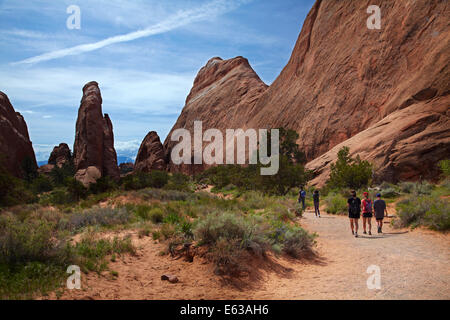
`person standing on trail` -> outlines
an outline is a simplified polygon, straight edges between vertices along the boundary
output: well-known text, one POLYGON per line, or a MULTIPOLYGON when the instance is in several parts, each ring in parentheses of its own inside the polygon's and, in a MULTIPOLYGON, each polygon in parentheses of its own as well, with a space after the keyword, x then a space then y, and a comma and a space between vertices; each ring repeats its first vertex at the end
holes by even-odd
POLYGON ((388 214, 385 201, 381 199, 381 195, 379 192, 377 195, 376 193, 377 200, 374 201, 374 208, 375 216, 378 228, 378 233, 382 233, 383 221, 384 217, 385 217, 384 213, 386 213, 387 218, 388 214))
POLYGON ((317 190, 315 190, 313 194, 313 199, 315 211, 315 216, 320 218, 319 201, 319 191, 317 190))
POLYGON ((352 233, 355 237, 358 237, 358 222, 360 218, 361 206, 361 201, 356 195, 356 191, 352 190, 351 193, 352 196, 347 201, 348 205, 350 224, 351 229, 352 233))
POLYGON ((305 204, 306 192, 303 187, 302 185, 299 192, 299 195, 298 202, 302 204, 302 209, 305 210, 305 204))
POLYGON ((371 220, 373 215, 372 212, 372 201, 369 197, 369 193, 368 192, 364 192, 363 194, 364 198, 361 205, 362 206, 363 218, 363 233, 367 235, 366 228, 366 224, 368 224, 369 228, 368 234, 371 235, 371 220))

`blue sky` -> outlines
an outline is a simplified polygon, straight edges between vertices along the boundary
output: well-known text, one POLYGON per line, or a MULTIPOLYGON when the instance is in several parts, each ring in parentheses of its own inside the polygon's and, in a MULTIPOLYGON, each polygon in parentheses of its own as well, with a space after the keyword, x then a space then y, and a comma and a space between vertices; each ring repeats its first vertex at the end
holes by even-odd
POLYGON ((175 122, 183 106, 198 70, 212 57, 219 56, 225 59, 241 56, 248 58, 251 64, 262 80, 269 84, 275 79, 287 62, 306 16, 315 0, 195 0, 160 1, 150 0, 68 0, 45 0, 37 1, 15 0, 0 0, 0 90, 7 94, 15 109, 24 115, 38 160, 47 160, 53 146, 63 142, 73 145, 76 119, 83 85, 92 80, 99 82, 103 100, 103 112, 109 114, 113 122, 117 155, 134 156, 144 136, 151 130, 156 130, 163 141, 175 122), (70 5, 78 5, 81 11, 81 29, 68 30, 66 20, 71 15, 65 12, 70 5))

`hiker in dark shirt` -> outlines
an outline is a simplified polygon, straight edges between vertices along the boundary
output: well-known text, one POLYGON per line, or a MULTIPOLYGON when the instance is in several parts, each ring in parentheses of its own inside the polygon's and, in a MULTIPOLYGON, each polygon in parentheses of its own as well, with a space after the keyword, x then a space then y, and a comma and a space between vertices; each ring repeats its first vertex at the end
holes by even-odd
POLYGON ((358 237, 358 222, 360 218, 361 208, 361 201, 356 195, 356 191, 353 190, 351 193, 353 195, 347 200, 348 205, 350 224, 351 229, 352 233, 355 237, 358 237))
POLYGON ((381 199, 381 195, 379 192, 377 195, 376 193, 377 200, 374 201, 374 206, 375 216, 378 228, 378 233, 382 233, 383 221, 386 212, 386 216, 388 216, 388 214, 385 201, 381 199))
POLYGON ((313 194, 313 199, 315 211, 315 216, 320 218, 319 201, 319 191, 317 190, 315 190, 313 194))
POLYGON ((303 185, 300 189, 299 194, 298 202, 302 204, 302 209, 305 210, 305 204, 306 192, 303 187, 303 185))

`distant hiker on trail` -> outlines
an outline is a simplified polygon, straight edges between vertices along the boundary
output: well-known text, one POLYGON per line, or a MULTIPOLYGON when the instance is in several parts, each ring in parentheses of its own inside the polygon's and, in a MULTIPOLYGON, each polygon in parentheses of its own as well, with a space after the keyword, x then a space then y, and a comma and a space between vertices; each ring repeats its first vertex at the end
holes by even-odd
POLYGON ((315 211, 315 216, 320 218, 319 201, 319 191, 317 190, 315 190, 313 194, 313 199, 315 211))
POLYGON ((353 196, 348 199, 348 205, 350 224, 352 232, 352 234, 356 237, 358 237, 358 222, 360 217, 361 207, 361 201, 356 195, 356 191, 353 190, 351 193, 352 195, 353 196))
POLYGON ((387 218, 388 214, 385 201, 381 199, 381 195, 379 192, 377 195, 376 193, 377 200, 374 201, 374 205, 375 216, 378 228, 378 233, 382 233, 383 221, 384 217, 385 217, 384 213, 386 212, 386 216, 387 218))
POLYGON ((364 192, 363 194, 364 198, 362 201, 363 222, 363 233, 366 234, 366 224, 368 224, 369 228, 368 234, 371 235, 371 220, 373 215, 372 212, 372 200, 368 198, 370 197, 368 192, 364 192))
POLYGON ((303 185, 300 189, 299 194, 298 202, 302 204, 302 207, 304 211, 305 209, 305 204, 306 192, 303 187, 303 185))

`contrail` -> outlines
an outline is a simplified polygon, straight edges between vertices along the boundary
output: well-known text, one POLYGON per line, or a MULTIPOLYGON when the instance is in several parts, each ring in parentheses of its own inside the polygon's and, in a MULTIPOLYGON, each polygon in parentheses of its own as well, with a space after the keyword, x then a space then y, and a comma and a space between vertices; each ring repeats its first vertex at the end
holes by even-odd
POLYGON ((161 22, 147 28, 122 35, 114 36, 97 42, 80 45, 64 49, 54 51, 43 54, 12 63, 13 65, 24 64, 32 64, 55 59, 61 58, 66 56, 75 55, 96 50, 112 44, 131 41, 141 38, 163 33, 167 32, 191 23, 215 16, 220 15, 235 9, 244 3, 252 0, 229 1, 225 0, 218 0, 209 3, 199 8, 189 10, 181 11, 161 22))

